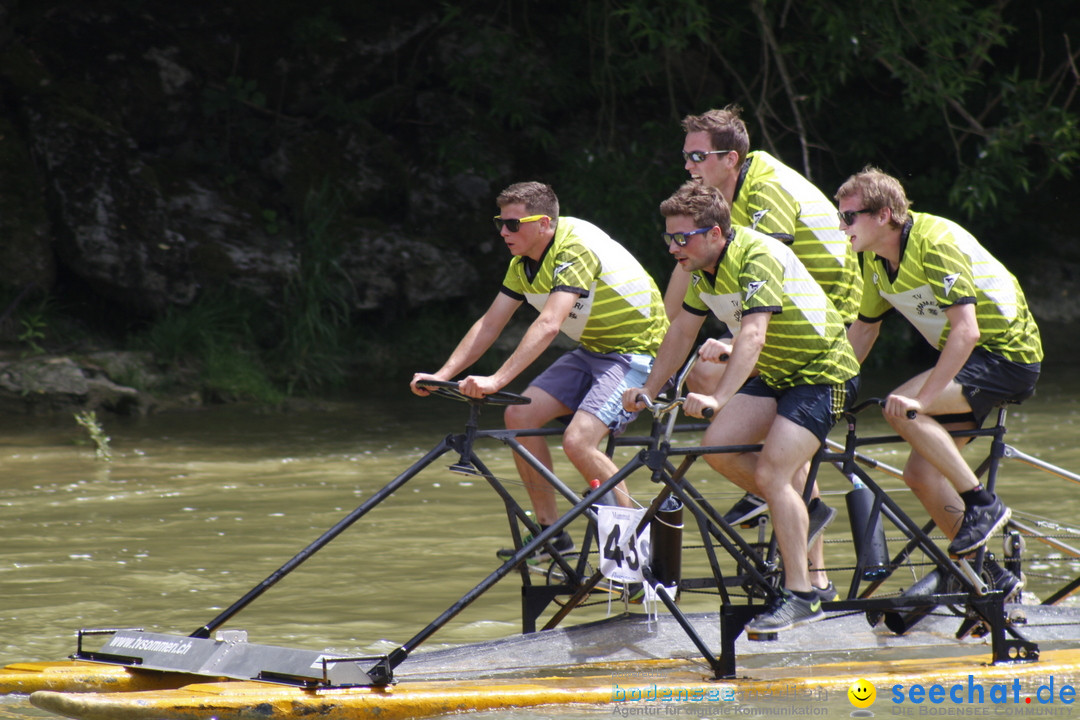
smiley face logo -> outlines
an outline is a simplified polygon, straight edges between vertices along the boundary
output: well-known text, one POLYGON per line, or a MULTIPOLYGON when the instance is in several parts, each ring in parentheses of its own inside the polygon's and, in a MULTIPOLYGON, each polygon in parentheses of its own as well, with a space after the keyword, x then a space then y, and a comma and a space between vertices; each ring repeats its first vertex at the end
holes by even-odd
POLYGON ((862 709, 870 707, 874 702, 876 698, 876 689, 874 685, 868 681, 863 679, 858 679, 848 688, 848 696, 849 700, 854 707, 862 709))

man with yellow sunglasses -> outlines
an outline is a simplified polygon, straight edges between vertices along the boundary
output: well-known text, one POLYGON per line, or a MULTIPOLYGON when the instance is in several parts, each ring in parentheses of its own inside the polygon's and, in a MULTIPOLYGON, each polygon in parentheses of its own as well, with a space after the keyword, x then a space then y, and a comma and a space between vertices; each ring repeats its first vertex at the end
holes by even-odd
MULTIPOLYGON (((481 397, 501 390, 527 369, 551 344, 560 331, 579 344, 530 382, 523 394, 531 399, 530 404, 508 406, 504 418, 509 429, 537 428, 557 418, 570 418, 561 442, 567 457, 586 481, 609 478, 618 468, 597 445, 611 432, 618 433, 637 415, 622 408, 623 390, 644 383, 669 324, 657 285, 633 255, 599 228, 583 220, 559 215, 559 202, 551 187, 535 181, 508 186, 495 200, 501 212, 493 220, 513 258, 494 302, 463 338, 442 367, 434 373, 416 373, 410 386, 417 395, 429 394, 416 383, 425 379, 449 381, 477 361, 494 343, 518 308, 527 301, 539 313, 504 363, 492 375, 468 375, 458 382, 459 391, 470 397, 481 397)), ((542 530, 559 518, 554 491, 541 474, 515 453, 515 460, 542 530)), ((522 437, 518 440, 548 468, 552 458, 544 437, 522 437)), ((565 530, 552 543, 560 553, 574 548, 565 530)), ((623 483, 616 487, 616 497, 621 506, 633 506, 623 483)), ((528 562, 540 562, 549 556, 542 550, 528 562)), ((499 550, 499 557, 511 557, 514 549, 499 550)))

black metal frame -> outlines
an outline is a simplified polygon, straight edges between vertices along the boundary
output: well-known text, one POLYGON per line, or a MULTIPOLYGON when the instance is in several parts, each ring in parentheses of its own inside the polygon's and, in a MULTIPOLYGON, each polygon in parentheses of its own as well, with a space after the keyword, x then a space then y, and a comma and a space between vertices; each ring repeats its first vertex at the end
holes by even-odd
MULTIPOLYGON (((571 596, 543 628, 553 628, 596 587, 600 574, 583 577, 590 543, 595 537, 594 500, 612 490, 621 481, 645 467, 661 487, 641 523, 648 523, 665 497, 674 495, 693 516, 703 541, 712 577, 681 580, 679 588, 715 587, 720 596, 721 652, 713 653, 667 591, 657 587, 658 596, 708 662, 716 678, 736 677, 735 642, 747 622, 763 608, 754 599, 767 603, 777 595, 774 540, 765 556, 730 526, 684 476, 694 461, 704 454, 758 450, 760 445, 700 447, 672 447, 670 439, 672 432, 701 429, 703 425, 675 426, 673 414, 664 422, 656 415, 650 436, 624 439, 611 445, 645 446, 625 466, 586 497, 579 496, 542 464, 518 441, 519 437, 558 435, 561 430, 479 430, 478 421, 481 407, 490 401, 449 394, 470 404, 465 433, 447 435, 435 447, 219 615, 187 637, 205 639, 262 594, 443 455, 456 452, 458 459, 450 468, 483 477, 504 502, 516 553, 399 648, 378 658, 330 658, 331 663, 374 663, 363 669, 376 687, 394 682, 393 670, 428 638, 500 580, 517 570, 522 578, 522 631, 534 632, 538 619, 556 596, 571 596), (539 472, 573 507, 542 532, 512 495, 474 452, 474 443, 488 438, 502 442, 539 472), (590 520, 584 550, 575 558, 564 558, 548 543, 582 514, 590 520), (542 546, 548 549, 566 582, 558 585, 533 584, 525 559, 542 546), (716 549, 717 544, 735 562, 739 572, 729 576, 722 571, 716 549), (752 588, 746 604, 734 603, 727 587, 752 588), (534 534, 530 542, 523 542, 520 525, 534 534), (670 462, 676 457, 683 458, 677 469, 670 462)), ((857 451, 862 446, 902 440, 896 436, 857 438, 854 412, 848 414, 848 433, 842 453, 823 448, 813 459, 805 493, 807 500, 821 463, 839 466, 845 474, 858 476, 874 495, 874 512, 879 512, 909 537, 906 547, 891 561, 894 570, 917 548, 931 558, 941 571, 950 575, 962 592, 880 598, 869 597, 881 581, 868 584, 859 595, 860 575, 857 569, 845 599, 825 604, 828 610, 873 612, 941 606, 963 606, 965 623, 982 622, 991 636, 993 663, 1037 661, 1039 649, 1006 622, 1002 592, 982 588, 974 569, 948 559, 928 535, 933 525, 916 525, 860 465, 876 465, 857 451)), ((992 491, 999 461, 1011 451, 1004 443, 1004 409, 996 427, 964 433, 973 437, 992 437, 991 455, 977 473, 987 475, 986 485, 992 491)), ((81 632, 76 658, 104 659, 102 654, 83 649, 81 632)), ((305 678, 304 684, 328 685, 323 670, 324 680, 305 678)), ((268 667, 263 676, 287 681, 268 667)), ((975 568, 982 566, 983 549, 976 554, 975 568)), ((1068 587, 1059 592, 1067 594, 1077 588, 1068 587)))

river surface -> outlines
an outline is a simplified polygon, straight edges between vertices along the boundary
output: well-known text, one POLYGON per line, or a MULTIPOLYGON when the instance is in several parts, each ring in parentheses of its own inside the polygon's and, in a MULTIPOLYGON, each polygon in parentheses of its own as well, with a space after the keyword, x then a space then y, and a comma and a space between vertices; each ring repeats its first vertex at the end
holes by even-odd
MULTIPOLYGON (((113 460, 97 460, 88 433, 71 418, 0 418, 0 539, 0 662, 60 659, 73 652, 78 628, 129 627, 187 635, 204 625, 420 457, 446 434, 463 430, 467 406, 441 398, 416 398, 402 386, 368 398, 340 401, 307 411, 265 413, 242 407, 223 406, 134 419, 103 417, 113 460)), ((404 643, 498 566, 494 551, 510 541, 501 501, 482 479, 449 473, 452 453, 441 458, 225 626, 248 630, 252 642, 361 654, 384 653, 404 643)), ((1080 384, 1069 367, 1046 368, 1038 396, 1010 413, 1008 443, 1076 473, 1080 468, 1077 433, 1080 384)), ((1001 495, 1022 517, 1053 519, 1067 538, 1074 534, 1080 486, 1010 463, 1002 474, 1001 495)), ((435 648, 502 637, 520 631, 520 578, 511 574, 454 619, 423 646, 435 648)), ((1073 560, 1051 557, 1027 567, 1029 588, 1042 595, 1080 572, 1073 560)), ((714 504, 724 509, 741 494, 699 462, 689 475, 714 504)), ((507 448, 490 441, 478 447, 485 462, 525 502, 507 448)), ((611 716, 611 708, 502 712, 516 718, 611 716)), ((0 718, 50 717, 19 698, 0 699, 0 718)), ((844 482, 836 473, 822 477, 829 503, 842 510, 844 482)), ((716 611, 716 595, 683 595, 688 611, 716 611)), ((886 446, 866 451, 886 463, 902 465, 902 447, 886 446)), ((557 450, 555 471, 573 487, 583 485, 557 450)), ((570 616, 580 621, 604 617, 608 607, 600 603, 570 616)), ((848 565, 845 546, 829 547, 829 565, 848 565)), ((644 475, 635 475, 630 488, 646 500, 651 486, 644 475)), ((487 408, 480 427, 497 428, 501 411, 487 408)), ((840 717, 852 709, 843 698, 826 705, 840 717)), ((867 418, 863 431, 885 433, 881 422, 867 418)), ((640 419, 632 430, 647 433, 649 424, 640 419)), ((635 451, 625 448, 617 457, 624 462, 635 451)), ((900 494, 899 481, 882 482, 900 494)), ((686 556, 687 570, 695 570, 695 558, 686 556)))

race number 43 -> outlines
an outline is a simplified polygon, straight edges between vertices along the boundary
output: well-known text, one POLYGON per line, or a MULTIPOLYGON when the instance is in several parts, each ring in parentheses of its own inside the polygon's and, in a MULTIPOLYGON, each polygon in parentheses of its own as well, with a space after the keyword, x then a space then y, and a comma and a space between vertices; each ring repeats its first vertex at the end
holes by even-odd
POLYGON ((600 571, 607 578, 621 582, 645 582, 642 570, 651 561, 651 530, 647 525, 640 534, 635 535, 635 531, 645 513, 644 509, 633 509, 610 506, 597 506, 599 542, 600 548, 600 571))

